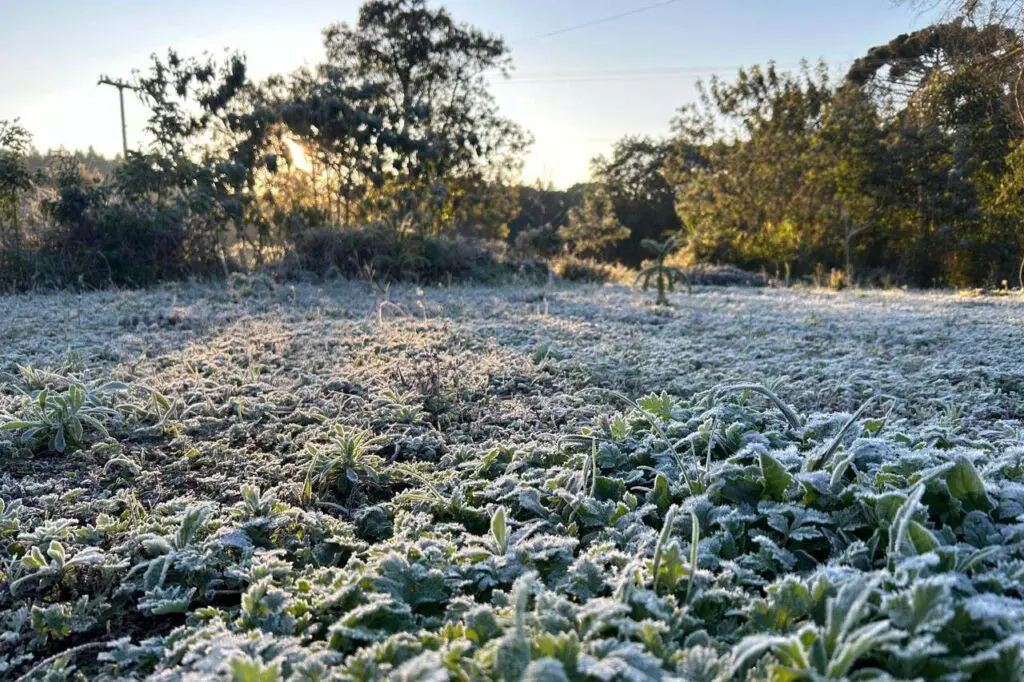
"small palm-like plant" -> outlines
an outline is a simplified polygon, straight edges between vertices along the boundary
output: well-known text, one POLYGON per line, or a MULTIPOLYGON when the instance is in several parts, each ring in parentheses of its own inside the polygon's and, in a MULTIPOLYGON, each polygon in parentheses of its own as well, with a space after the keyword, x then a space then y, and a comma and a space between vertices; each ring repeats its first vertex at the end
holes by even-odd
POLYGON ((680 268, 666 264, 666 259, 675 249, 677 243, 675 237, 670 237, 663 242, 658 242, 652 239, 644 239, 640 244, 654 256, 654 261, 642 269, 638 274, 635 283, 642 283, 642 287, 645 292, 653 282, 658 291, 657 305, 669 305, 666 291, 674 291, 675 282, 684 282, 688 293, 692 293, 692 288, 686 275, 680 268))

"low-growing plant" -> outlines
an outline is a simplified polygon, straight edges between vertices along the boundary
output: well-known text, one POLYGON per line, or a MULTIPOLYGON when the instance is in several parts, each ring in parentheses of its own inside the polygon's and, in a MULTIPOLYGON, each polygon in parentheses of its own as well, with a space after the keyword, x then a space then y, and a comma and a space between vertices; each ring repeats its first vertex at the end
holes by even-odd
MULTIPOLYGON (((770 651, 779 662, 769 666, 775 678, 846 681, 854 667, 867 654, 903 639, 906 635, 884 619, 861 624, 868 617, 869 603, 874 591, 870 583, 862 578, 846 582, 835 597, 827 599, 825 620, 822 625, 809 623, 790 636, 754 636, 746 639, 735 648, 732 675, 736 676, 751 661, 770 651)), ((877 669, 862 669, 860 679, 876 678, 883 673, 877 669)))
POLYGON ((21 417, 12 417, 0 424, 0 430, 19 431, 22 444, 42 444, 54 452, 62 454, 82 448, 89 430, 105 437, 110 437, 105 422, 114 419, 124 419, 121 411, 104 403, 100 397, 128 389, 127 385, 116 382, 109 382, 91 389, 80 383, 71 384, 65 391, 55 392, 45 389, 41 390, 34 396, 25 394, 21 417))
POLYGON ((101 551, 94 548, 85 548, 70 557, 64 545, 56 539, 51 539, 44 552, 39 546, 33 546, 21 560, 25 574, 9 583, 11 594, 18 595, 26 585, 42 587, 58 582, 65 577, 65 572, 75 567, 96 564, 102 562, 104 557, 101 551))
MULTIPOLYGON (((243 368, 219 362, 237 351, 236 339, 191 366, 185 395, 152 399, 128 417, 175 424, 165 443, 146 448, 137 429, 106 468, 134 476, 99 476, 94 458, 42 459, 4 471, 0 524, 0 678, 40 677, 62 651, 83 679, 223 679, 689 680, 701 682, 803 680, 1019 680, 1024 631, 1021 432, 1012 421, 968 439, 960 424, 935 422, 935 402, 923 401, 924 427, 900 419, 858 379, 833 388, 794 377, 792 389, 747 382, 701 391, 701 366, 682 400, 667 391, 638 397, 598 388, 522 401, 514 382, 554 381, 565 365, 564 339, 551 330, 538 350, 539 371, 525 359, 487 387, 488 402, 476 403, 475 386, 449 392, 448 364, 428 368, 423 391, 383 393, 395 378, 342 370, 325 358, 307 358, 299 385, 281 387, 269 361, 242 352, 243 368), (531 409, 552 417, 554 429, 589 420, 572 438, 532 437, 531 409), (439 385, 453 402, 450 422, 431 426, 423 399, 439 385), (445 441, 429 458, 398 451, 416 433, 445 441), (522 415, 510 429, 493 425, 503 396, 513 398, 522 415), (310 407, 298 401, 328 391, 349 396, 310 407), (793 405, 820 398, 830 411, 807 415, 793 405), (76 467, 91 479, 66 480, 59 474, 76 467), (83 641, 103 651, 76 655, 83 641)), ((38 373, 38 388, 66 390, 58 377, 38 373)), ((445 322, 411 316, 400 320, 428 330, 445 322)), ((974 418, 976 391, 956 401, 969 406, 960 422, 974 418)), ((430 356, 407 337, 398 342, 421 358, 430 356)), ((134 383, 128 397, 146 397, 134 383)))
POLYGON ((374 452, 383 441, 366 431, 353 429, 340 424, 335 424, 328 443, 320 445, 310 443, 305 447, 309 457, 303 491, 303 499, 310 501, 314 491, 324 492, 331 491, 347 501, 358 492, 361 485, 368 483, 378 484, 386 462, 374 452))

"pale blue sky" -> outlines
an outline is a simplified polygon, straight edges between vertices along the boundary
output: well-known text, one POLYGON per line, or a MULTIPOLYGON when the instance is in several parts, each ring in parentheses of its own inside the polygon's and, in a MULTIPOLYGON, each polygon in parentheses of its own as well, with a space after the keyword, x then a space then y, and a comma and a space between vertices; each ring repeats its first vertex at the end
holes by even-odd
MULTIPOLYGON (((655 4, 655 0, 450 0, 445 3, 456 17, 505 36, 512 44, 516 68, 513 81, 494 85, 503 112, 529 129, 536 141, 523 176, 528 182, 538 178, 565 186, 586 178, 590 159, 624 134, 666 134, 675 109, 694 98, 696 80, 712 71, 729 75, 739 66, 775 59, 782 66, 796 65, 801 58, 824 58, 840 71, 869 47, 929 23, 929 17, 886 0, 683 0, 624 18, 545 39, 518 41, 541 33, 655 4)), ((186 54, 232 47, 247 52, 254 77, 287 71, 320 58, 319 29, 335 20, 354 20, 359 0, 42 0, 0 0, 0 119, 19 117, 35 136, 37 147, 94 147, 109 155, 121 150, 116 92, 95 86, 98 75, 127 76, 132 68, 145 66, 149 53, 173 47, 186 54)), ((132 101, 128 108, 130 146, 140 143, 143 113, 132 101)))

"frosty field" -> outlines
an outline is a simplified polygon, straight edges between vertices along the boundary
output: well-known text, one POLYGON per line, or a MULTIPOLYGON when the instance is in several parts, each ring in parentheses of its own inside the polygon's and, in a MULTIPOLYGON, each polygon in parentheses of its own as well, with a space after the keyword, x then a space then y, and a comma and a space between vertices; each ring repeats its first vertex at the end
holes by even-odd
POLYGON ((649 295, 614 287, 372 289, 362 282, 279 287, 254 278, 219 287, 0 297, 0 482, 0 679, 315 680, 657 680, 1024 680, 1024 299, 920 293, 702 289, 662 310, 649 295), (787 414, 762 392, 735 386, 764 386, 793 411, 787 414), (65 414, 78 395, 83 419, 65 414))

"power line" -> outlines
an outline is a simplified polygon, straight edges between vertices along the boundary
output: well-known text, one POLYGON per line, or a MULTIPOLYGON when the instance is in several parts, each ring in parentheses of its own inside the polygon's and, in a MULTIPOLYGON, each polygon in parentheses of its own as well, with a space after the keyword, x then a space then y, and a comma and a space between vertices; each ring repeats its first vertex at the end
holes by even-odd
POLYGON ((663 1, 631 10, 574 25, 569 26, 517 40, 511 42, 510 44, 514 45, 521 44, 559 35, 601 24, 649 11, 680 2, 683 0, 663 0, 663 1))
MULTIPOLYGON (((646 79, 664 79, 668 78, 702 76, 733 73, 744 67, 742 64, 733 66, 703 67, 684 66, 618 70, 568 71, 541 71, 517 73, 509 78, 494 80, 493 84, 498 85, 506 83, 513 84, 623 81, 646 79)), ((784 70, 799 68, 800 64, 786 65, 775 64, 777 69, 784 70)))

